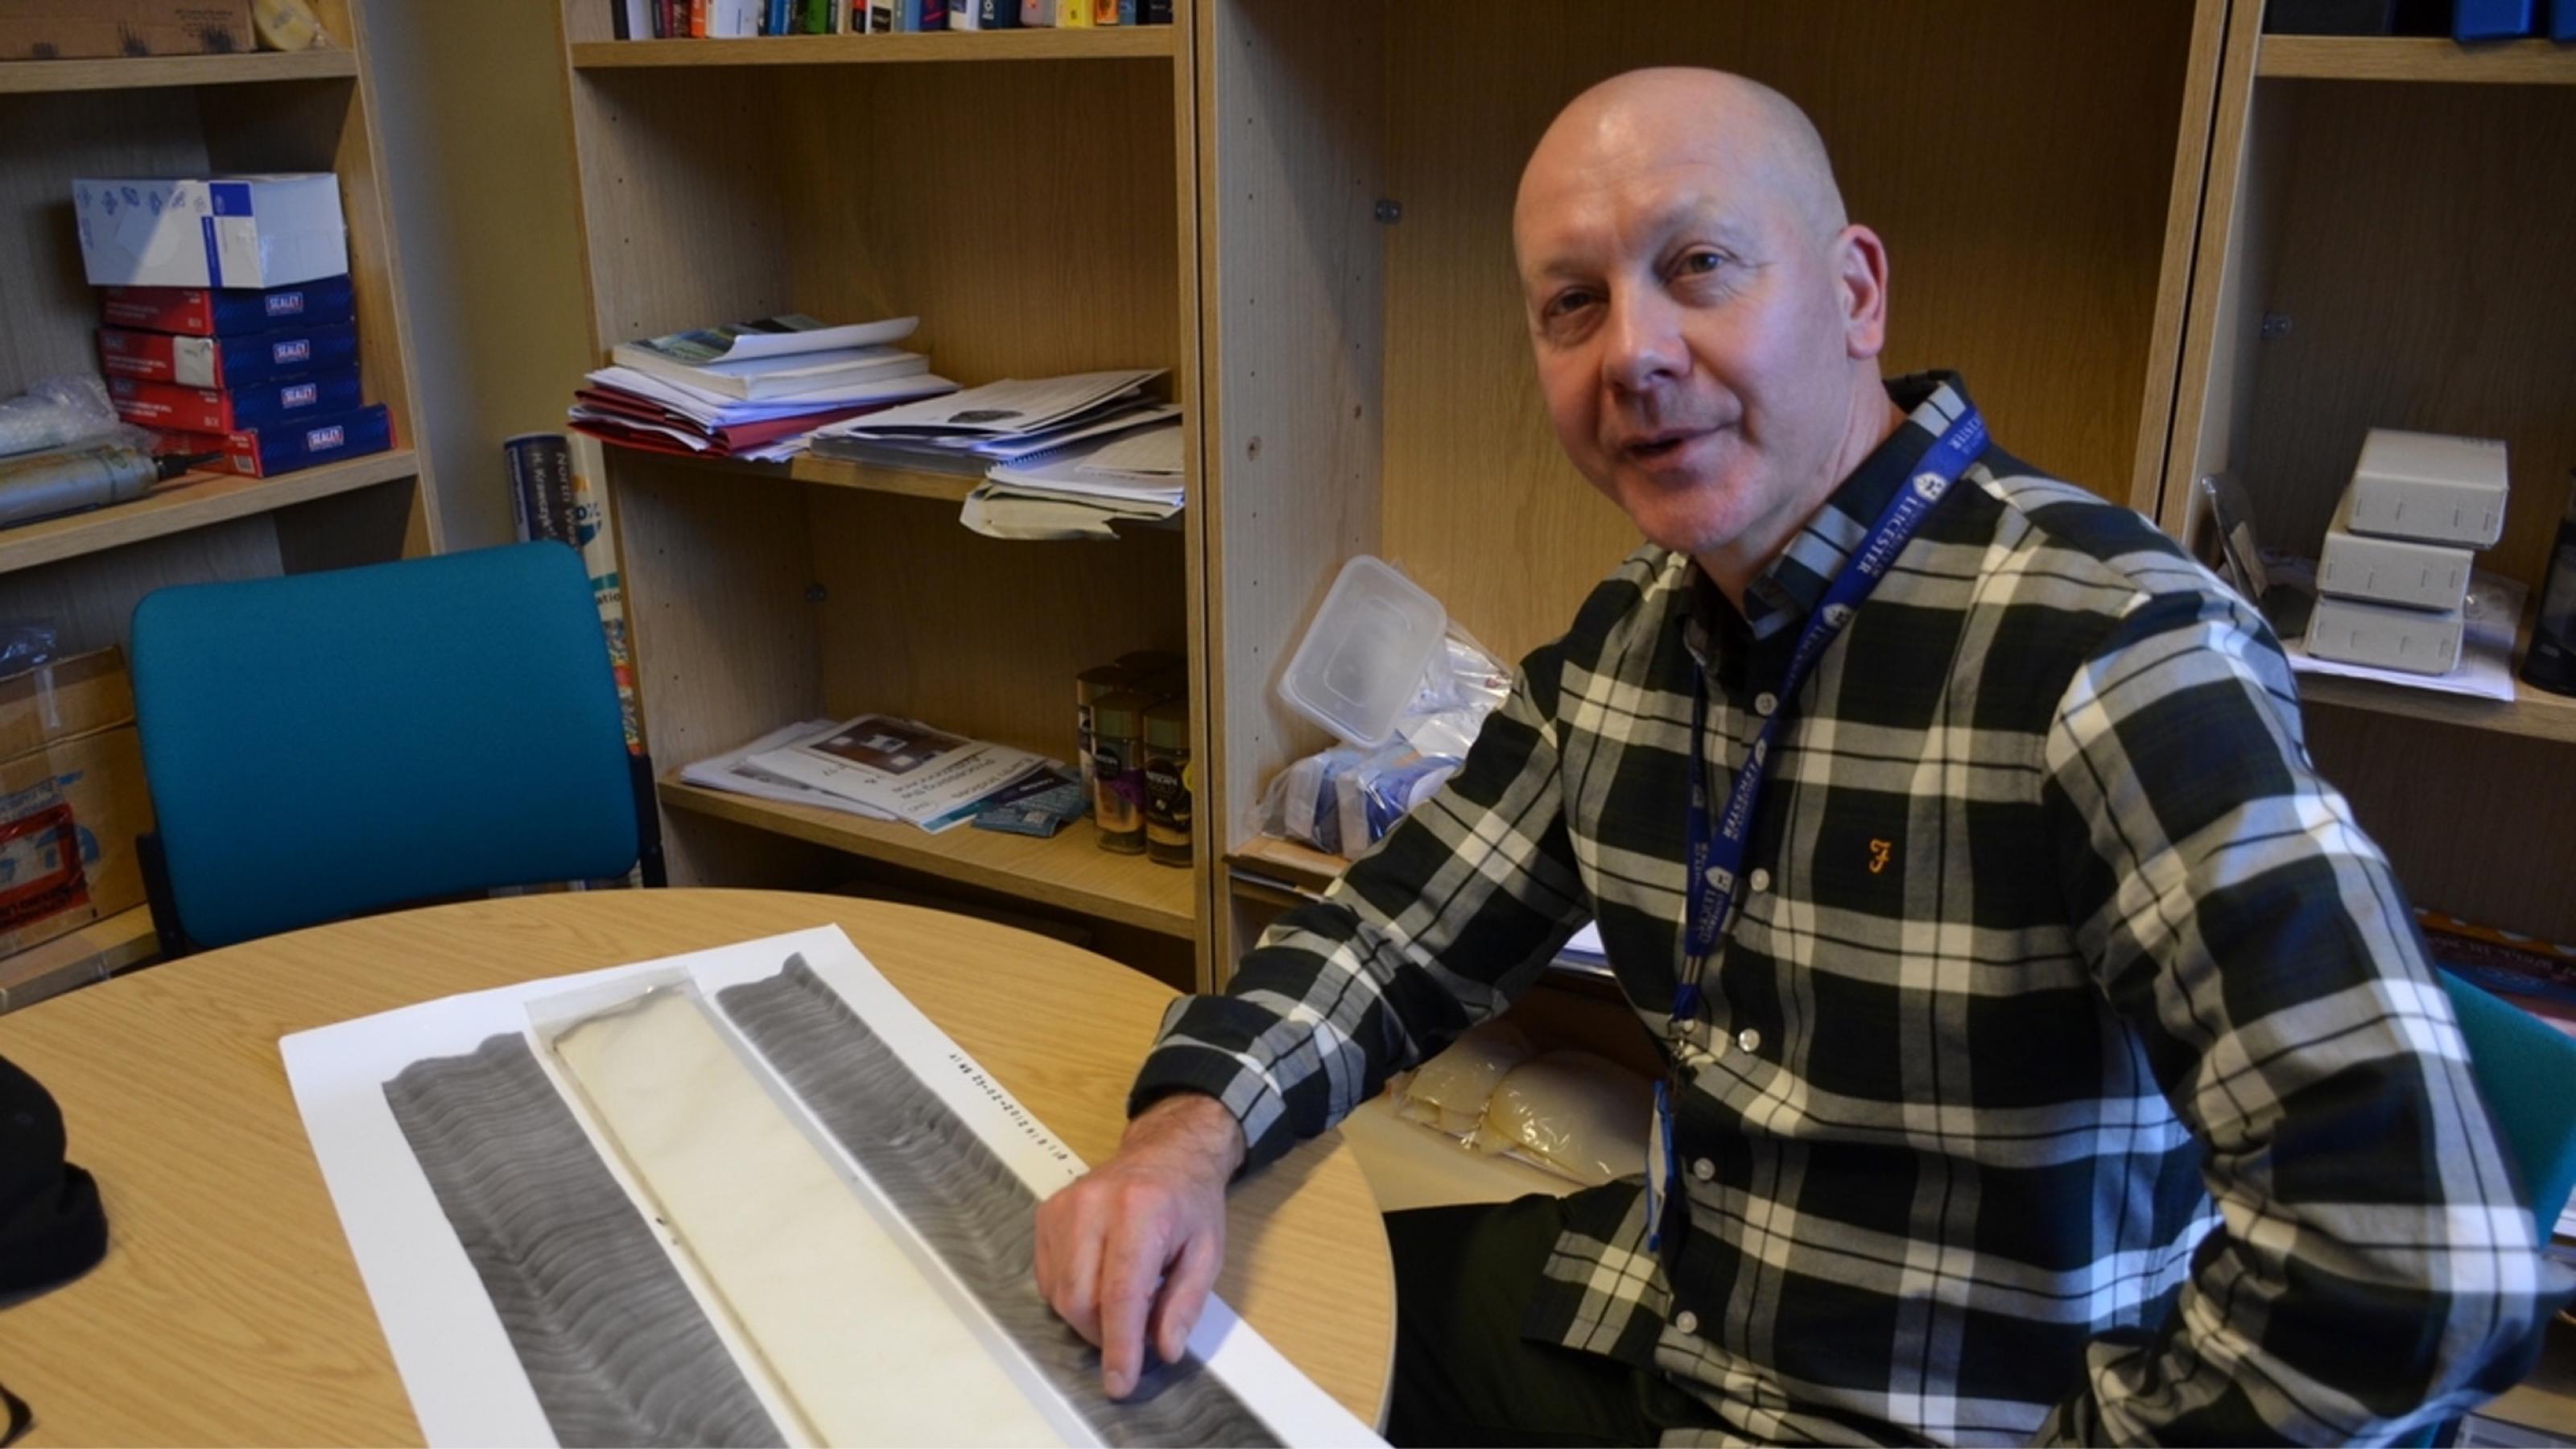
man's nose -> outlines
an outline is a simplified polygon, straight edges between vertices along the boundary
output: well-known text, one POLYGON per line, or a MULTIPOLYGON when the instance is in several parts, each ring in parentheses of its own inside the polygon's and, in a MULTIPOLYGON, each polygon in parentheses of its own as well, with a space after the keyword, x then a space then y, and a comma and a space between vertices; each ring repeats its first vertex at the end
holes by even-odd
POLYGON ((1688 352, 1680 329, 1680 310, 1659 288, 1631 286, 1617 289, 1610 298, 1603 367, 1605 381, 1623 391, 1646 392, 1683 375, 1688 371, 1688 352))

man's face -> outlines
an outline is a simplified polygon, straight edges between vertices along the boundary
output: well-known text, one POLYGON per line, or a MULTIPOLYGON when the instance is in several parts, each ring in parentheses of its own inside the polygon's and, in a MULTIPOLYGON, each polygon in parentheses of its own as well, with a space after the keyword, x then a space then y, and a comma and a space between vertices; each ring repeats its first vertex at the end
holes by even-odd
POLYGON ((1539 378, 1557 435, 1578 470, 1627 512, 1648 540, 1677 551, 1698 555, 1813 503, 1849 426, 1853 301, 1838 274, 1853 231, 1827 235, 1746 159, 1646 138, 1622 144, 1597 144, 1533 161, 1516 215, 1516 241, 1539 378))

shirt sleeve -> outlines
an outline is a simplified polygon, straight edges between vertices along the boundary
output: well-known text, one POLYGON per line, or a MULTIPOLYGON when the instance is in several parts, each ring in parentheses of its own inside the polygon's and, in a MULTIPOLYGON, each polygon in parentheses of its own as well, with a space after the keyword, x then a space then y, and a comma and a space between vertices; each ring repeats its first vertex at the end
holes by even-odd
POLYGON ((2044 1442, 2379 1441, 2449 1419, 2514 1382, 2528 1366, 2559 1285, 2470 1075, 2466 1049, 2388 863, 2307 757, 2289 669, 2266 626, 2234 599, 2212 593, 2143 597, 2074 675, 2046 743, 2047 801, 2060 835, 2070 915, 2111 1007, 2138 1036, 2164 1095, 2205 1149, 2203 1177, 2219 1213, 2165 1322, 2089 1346, 2084 1384, 2047 1422, 2044 1442))
POLYGON ((1557 754, 1551 723, 1558 646, 1548 646, 1526 660, 1505 702, 1488 719, 1457 774, 1344 873, 1322 897, 1281 917, 1243 959, 1224 995, 1181 998, 1170 1011, 1130 1098, 1131 1112, 1175 1091, 1201 1091, 1223 1102, 1244 1128, 1248 1168, 1274 1159, 1301 1138, 1321 1132, 1381 1090, 1388 1076, 1438 1051, 1468 1027, 1499 1012, 1532 982, 1591 912, 1562 816, 1557 754))

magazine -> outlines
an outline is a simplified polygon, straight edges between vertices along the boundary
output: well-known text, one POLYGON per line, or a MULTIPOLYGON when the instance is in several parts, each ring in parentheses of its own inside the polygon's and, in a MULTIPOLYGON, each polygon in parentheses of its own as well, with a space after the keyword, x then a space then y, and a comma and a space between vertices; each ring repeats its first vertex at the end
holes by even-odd
POLYGON ((911 720, 866 714, 795 744, 751 755, 741 763, 759 772, 843 798, 897 820, 932 829, 961 821, 975 804, 1053 763, 1034 753, 951 734, 911 720))

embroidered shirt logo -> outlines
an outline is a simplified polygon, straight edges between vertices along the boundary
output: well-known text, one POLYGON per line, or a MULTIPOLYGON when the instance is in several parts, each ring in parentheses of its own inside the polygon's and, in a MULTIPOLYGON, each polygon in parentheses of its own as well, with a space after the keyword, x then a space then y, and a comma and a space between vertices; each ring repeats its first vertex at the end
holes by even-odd
POLYGON ((1869 855, 1867 869, 1872 875, 1882 874, 1890 863, 1894 841, 1873 837, 1868 843, 1869 855))

